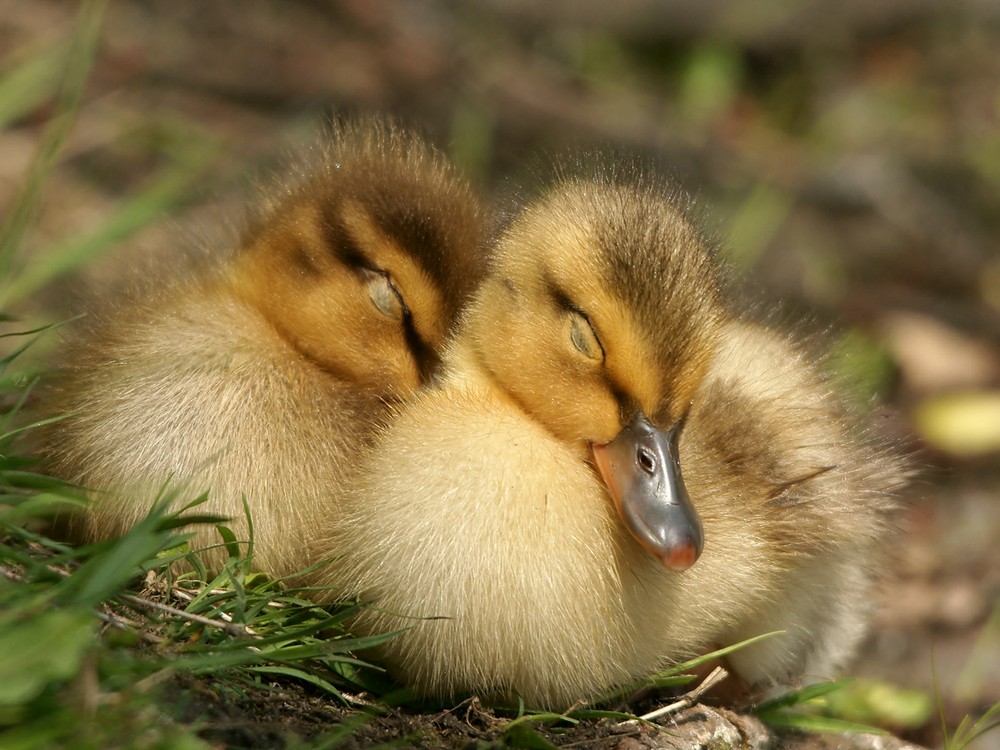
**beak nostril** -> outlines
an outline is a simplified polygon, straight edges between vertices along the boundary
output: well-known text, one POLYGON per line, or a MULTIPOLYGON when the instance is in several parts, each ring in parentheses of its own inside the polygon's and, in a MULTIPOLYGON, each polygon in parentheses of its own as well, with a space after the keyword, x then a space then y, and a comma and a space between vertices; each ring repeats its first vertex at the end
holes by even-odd
POLYGON ((656 466, 655 458, 651 452, 644 447, 640 446, 637 450, 636 455, 636 459, 639 466, 642 470, 649 474, 653 474, 655 472, 656 466))

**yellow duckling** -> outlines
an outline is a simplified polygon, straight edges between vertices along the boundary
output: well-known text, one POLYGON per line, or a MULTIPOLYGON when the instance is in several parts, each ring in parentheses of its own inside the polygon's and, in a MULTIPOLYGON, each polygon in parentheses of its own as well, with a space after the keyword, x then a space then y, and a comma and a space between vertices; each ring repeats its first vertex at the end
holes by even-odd
MULTIPOLYGON (((298 569, 301 561, 303 519, 310 508, 319 514, 392 402, 409 396, 435 370, 448 329, 480 278, 484 263, 479 251, 485 218, 471 189, 442 156, 417 137, 386 123, 374 121, 340 125, 323 145, 306 154, 297 176, 273 192, 235 250, 196 259, 175 269, 158 269, 151 279, 126 279, 133 289, 104 302, 66 345, 53 384, 42 401, 48 413, 71 415, 48 430, 40 453, 53 474, 94 490, 89 509, 68 522, 73 537, 91 541, 121 533, 147 513, 158 488, 171 478, 188 500, 207 490, 210 501, 198 510, 232 517, 238 538, 248 538, 242 498, 248 501, 256 533, 255 566, 278 576, 298 569)), ((219 544, 214 528, 200 529, 192 545, 219 544)), ((213 568, 225 557, 216 548, 203 554, 213 568)))
POLYGON ((345 514, 320 521, 313 556, 333 560, 314 580, 337 594, 372 602, 354 624, 360 634, 409 629, 384 644, 379 655, 395 674, 424 694, 440 696, 461 692, 520 698, 535 707, 563 708, 707 649, 780 628, 787 633, 735 654, 731 665, 746 682, 763 687, 825 676, 850 654, 863 623, 875 556, 889 503, 883 495, 896 481, 895 463, 851 434, 820 378, 793 347, 769 331, 733 320, 722 304, 713 261, 672 195, 638 176, 631 180, 565 181, 516 219, 499 242, 493 270, 474 297, 446 354, 440 381, 405 406, 381 437, 345 496, 345 514))

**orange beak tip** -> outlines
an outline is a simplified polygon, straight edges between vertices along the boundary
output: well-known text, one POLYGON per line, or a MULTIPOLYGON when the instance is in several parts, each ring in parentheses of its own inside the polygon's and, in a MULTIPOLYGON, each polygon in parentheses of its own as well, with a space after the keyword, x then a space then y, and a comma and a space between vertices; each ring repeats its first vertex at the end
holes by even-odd
POLYGON ((661 562, 664 566, 675 572, 682 572, 693 566, 700 554, 694 545, 679 545, 662 556, 658 555, 661 562))

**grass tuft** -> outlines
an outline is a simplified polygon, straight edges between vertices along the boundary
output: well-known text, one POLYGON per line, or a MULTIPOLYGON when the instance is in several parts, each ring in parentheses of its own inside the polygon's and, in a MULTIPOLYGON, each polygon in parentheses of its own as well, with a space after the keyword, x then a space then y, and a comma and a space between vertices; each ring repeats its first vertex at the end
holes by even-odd
POLYGON ((193 572, 176 573, 175 562, 195 559, 187 547, 186 522, 204 517, 185 515, 187 508, 171 513, 161 504, 121 539, 71 548, 30 529, 38 519, 18 513, 14 524, 3 514, 0 522, 0 747, 27 741, 26 727, 34 727, 43 747, 73 747, 80 727, 116 714, 114 709, 128 705, 136 721, 146 715, 151 725, 131 728, 163 739, 185 737, 176 726, 165 733, 156 728, 171 714, 170 702, 160 697, 177 675, 207 676, 232 688, 259 689, 275 681, 297 680, 349 706, 354 700, 350 692, 365 689, 354 677, 375 669, 352 655, 392 637, 353 638, 342 627, 355 608, 326 609, 311 604, 294 588, 284 589, 266 576, 250 572, 245 559, 232 559, 212 581, 199 580, 193 572))
POLYGON ((996 702, 985 712, 978 719, 974 719, 970 716, 965 716, 950 737, 945 733, 944 750, 963 750, 984 735, 1000 727, 1000 702, 996 702))

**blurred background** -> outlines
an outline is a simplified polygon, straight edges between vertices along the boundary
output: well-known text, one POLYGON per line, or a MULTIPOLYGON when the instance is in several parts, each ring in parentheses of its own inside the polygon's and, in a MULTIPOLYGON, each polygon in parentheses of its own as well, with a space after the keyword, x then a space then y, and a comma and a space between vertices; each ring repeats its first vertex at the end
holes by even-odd
MULTIPOLYGON (((896 537, 872 636, 852 673, 867 679, 843 697, 875 721, 924 744, 941 744, 940 706, 949 727, 1000 699, 1000 70, 1000 3, 917 0, 672 0, 481 0, 473 3, 376 0, 122 0, 117 3, 1 0, 0 13, 0 215, 23 210, 26 189, 38 196, 0 245, 0 260, 17 273, 4 294, 4 307, 53 320, 70 312, 65 302, 83 278, 121 261, 121 253, 230 237, 256 181, 314 138, 330 113, 391 113, 425 131, 474 177, 485 193, 503 202, 545 174, 547 157, 589 148, 638 155, 696 196, 704 225, 745 285, 780 308, 778 318, 828 336, 833 367, 880 430, 914 448, 920 470, 908 497, 903 527, 896 537)), ((996 732, 975 747, 1000 747, 996 732)))

